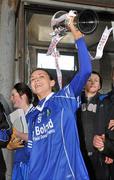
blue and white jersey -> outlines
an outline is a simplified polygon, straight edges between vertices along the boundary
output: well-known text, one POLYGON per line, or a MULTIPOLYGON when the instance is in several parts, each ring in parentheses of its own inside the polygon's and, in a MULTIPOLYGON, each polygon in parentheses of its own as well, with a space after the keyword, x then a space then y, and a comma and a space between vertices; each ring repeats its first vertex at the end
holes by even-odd
POLYGON ((30 149, 29 172, 29 180, 87 180, 89 179, 87 171, 80 151, 80 147, 77 129, 76 122, 76 111, 79 103, 77 99, 81 92, 91 72, 91 65, 90 60, 85 43, 82 37, 76 43, 78 48, 79 62, 80 67, 79 71, 69 85, 65 86, 62 90, 55 94, 51 93, 43 102, 42 104, 37 106, 36 109, 29 114, 29 135, 28 148, 30 149))

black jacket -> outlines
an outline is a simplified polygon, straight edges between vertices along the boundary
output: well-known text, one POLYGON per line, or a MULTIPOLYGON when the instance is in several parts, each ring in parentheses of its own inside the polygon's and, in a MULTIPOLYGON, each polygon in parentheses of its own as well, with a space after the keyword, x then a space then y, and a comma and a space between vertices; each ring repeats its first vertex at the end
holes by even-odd
POLYGON ((6 170, 6 166, 5 162, 2 151, 0 148, 0 175, 1 173, 5 174, 6 170))
MULTIPOLYGON (((106 128, 105 136, 104 149, 102 152, 104 154, 109 157, 114 159, 114 130, 112 130, 108 129, 108 125, 106 128)), ((113 120, 114 120, 114 87, 113 87, 111 92, 109 92, 107 98, 109 101, 110 102, 109 107, 108 117, 108 121, 113 120)))
POLYGON ((104 150, 102 152, 103 154, 113 159, 114 159, 114 131, 108 130, 107 131, 105 134, 104 150))
POLYGON ((3 106, 0 102, 0 131, 2 132, 3 131, 4 133, 4 130, 7 130, 7 140, 6 140, 3 139, 3 141, 0 135, 0 148, 5 148, 7 145, 10 139, 11 133, 11 125, 5 113, 5 111, 3 106))
POLYGON ((93 146, 93 139, 94 135, 100 135, 105 133, 105 130, 108 123, 108 117, 109 100, 104 98, 104 96, 98 93, 88 101, 84 93, 83 93, 81 97, 81 106, 78 111, 78 125, 79 135, 81 147, 81 149, 83 153, 87 152, 95 152, 96 150, 93 146))
POLYGON ((4 149, 7 145, 10 139, 11 135, 11 126, 5 113, 5 111, 3 106, 0 102, 0 178, 3 179, 5 178, 6 166, 3 155, 2 150, 3 147, 4 149), (4 138, 4 135, 1 134, 5 134, 6 136, 5 140, 4 138), (6 132, 8 133, 4 133, 4 131, 6 132))

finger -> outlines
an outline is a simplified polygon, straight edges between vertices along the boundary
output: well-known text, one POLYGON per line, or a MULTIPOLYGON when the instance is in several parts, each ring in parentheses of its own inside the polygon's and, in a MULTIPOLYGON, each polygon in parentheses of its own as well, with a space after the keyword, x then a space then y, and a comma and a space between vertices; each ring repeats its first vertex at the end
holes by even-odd
POLYGON ((108 127, 108 129, 109 129, 114 126, 114 124, 110 123, 108 127))
POLYGON ((114 126, 110 128, 112 132, 114 130, 114 126))
POLYGON ((105 157, 105 162, 106 164, 110 164, 113 163, 113 159, 109 158, 110 157, 105 157))
POLYGON ((18 138, 14 138, 13 142, 16 143, 21 143, 21 139, 18 138))
POLYGON ((110 129, 113 125, 114 127, 114 120, 110 120, 108 128, 110 129))
POLYGON ((14 138, 16 137, 12 136, 10 141, 12 142, 16 139, 14 138))
POLYGON ((20 145, 18 146, 19 148, 24 147, 24 145, 20 145))

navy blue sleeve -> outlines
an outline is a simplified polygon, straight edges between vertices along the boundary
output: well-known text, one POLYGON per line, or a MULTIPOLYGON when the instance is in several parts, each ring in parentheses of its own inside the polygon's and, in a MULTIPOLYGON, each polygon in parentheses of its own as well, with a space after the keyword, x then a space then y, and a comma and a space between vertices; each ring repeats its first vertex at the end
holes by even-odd
POLYGON ((92 68, 90 56, 87 49, 84 38, 83 37, 75 41, 75 45, 77 46, 78 50, 78 59, 79 69, 78 71, 71 82, 70 85, 73 90, 74 93, 76 97, 79 96, 85 85, 92 71, 92 68))
POLYGON ((10 140, 11 134, 12 134, 12 130, 10 129, 8 130, 0 130, 0 148, 5 148, 10 140))

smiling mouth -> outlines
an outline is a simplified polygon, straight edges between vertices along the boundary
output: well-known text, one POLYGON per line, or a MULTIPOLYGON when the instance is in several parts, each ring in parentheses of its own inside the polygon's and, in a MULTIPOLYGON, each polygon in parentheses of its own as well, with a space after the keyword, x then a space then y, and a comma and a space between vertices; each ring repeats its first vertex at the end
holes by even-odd
POLYGON ((36 84, 35 89, 38 89, 42 87, 41 85, 37 85, 36 84))
POLYGON ((41 87, 41 84, 38 84, 34 87, 38 88, 36 87, 41 87))
POLYGON ((91 86, 90 88, 97 88, 95 86, 91 86))

